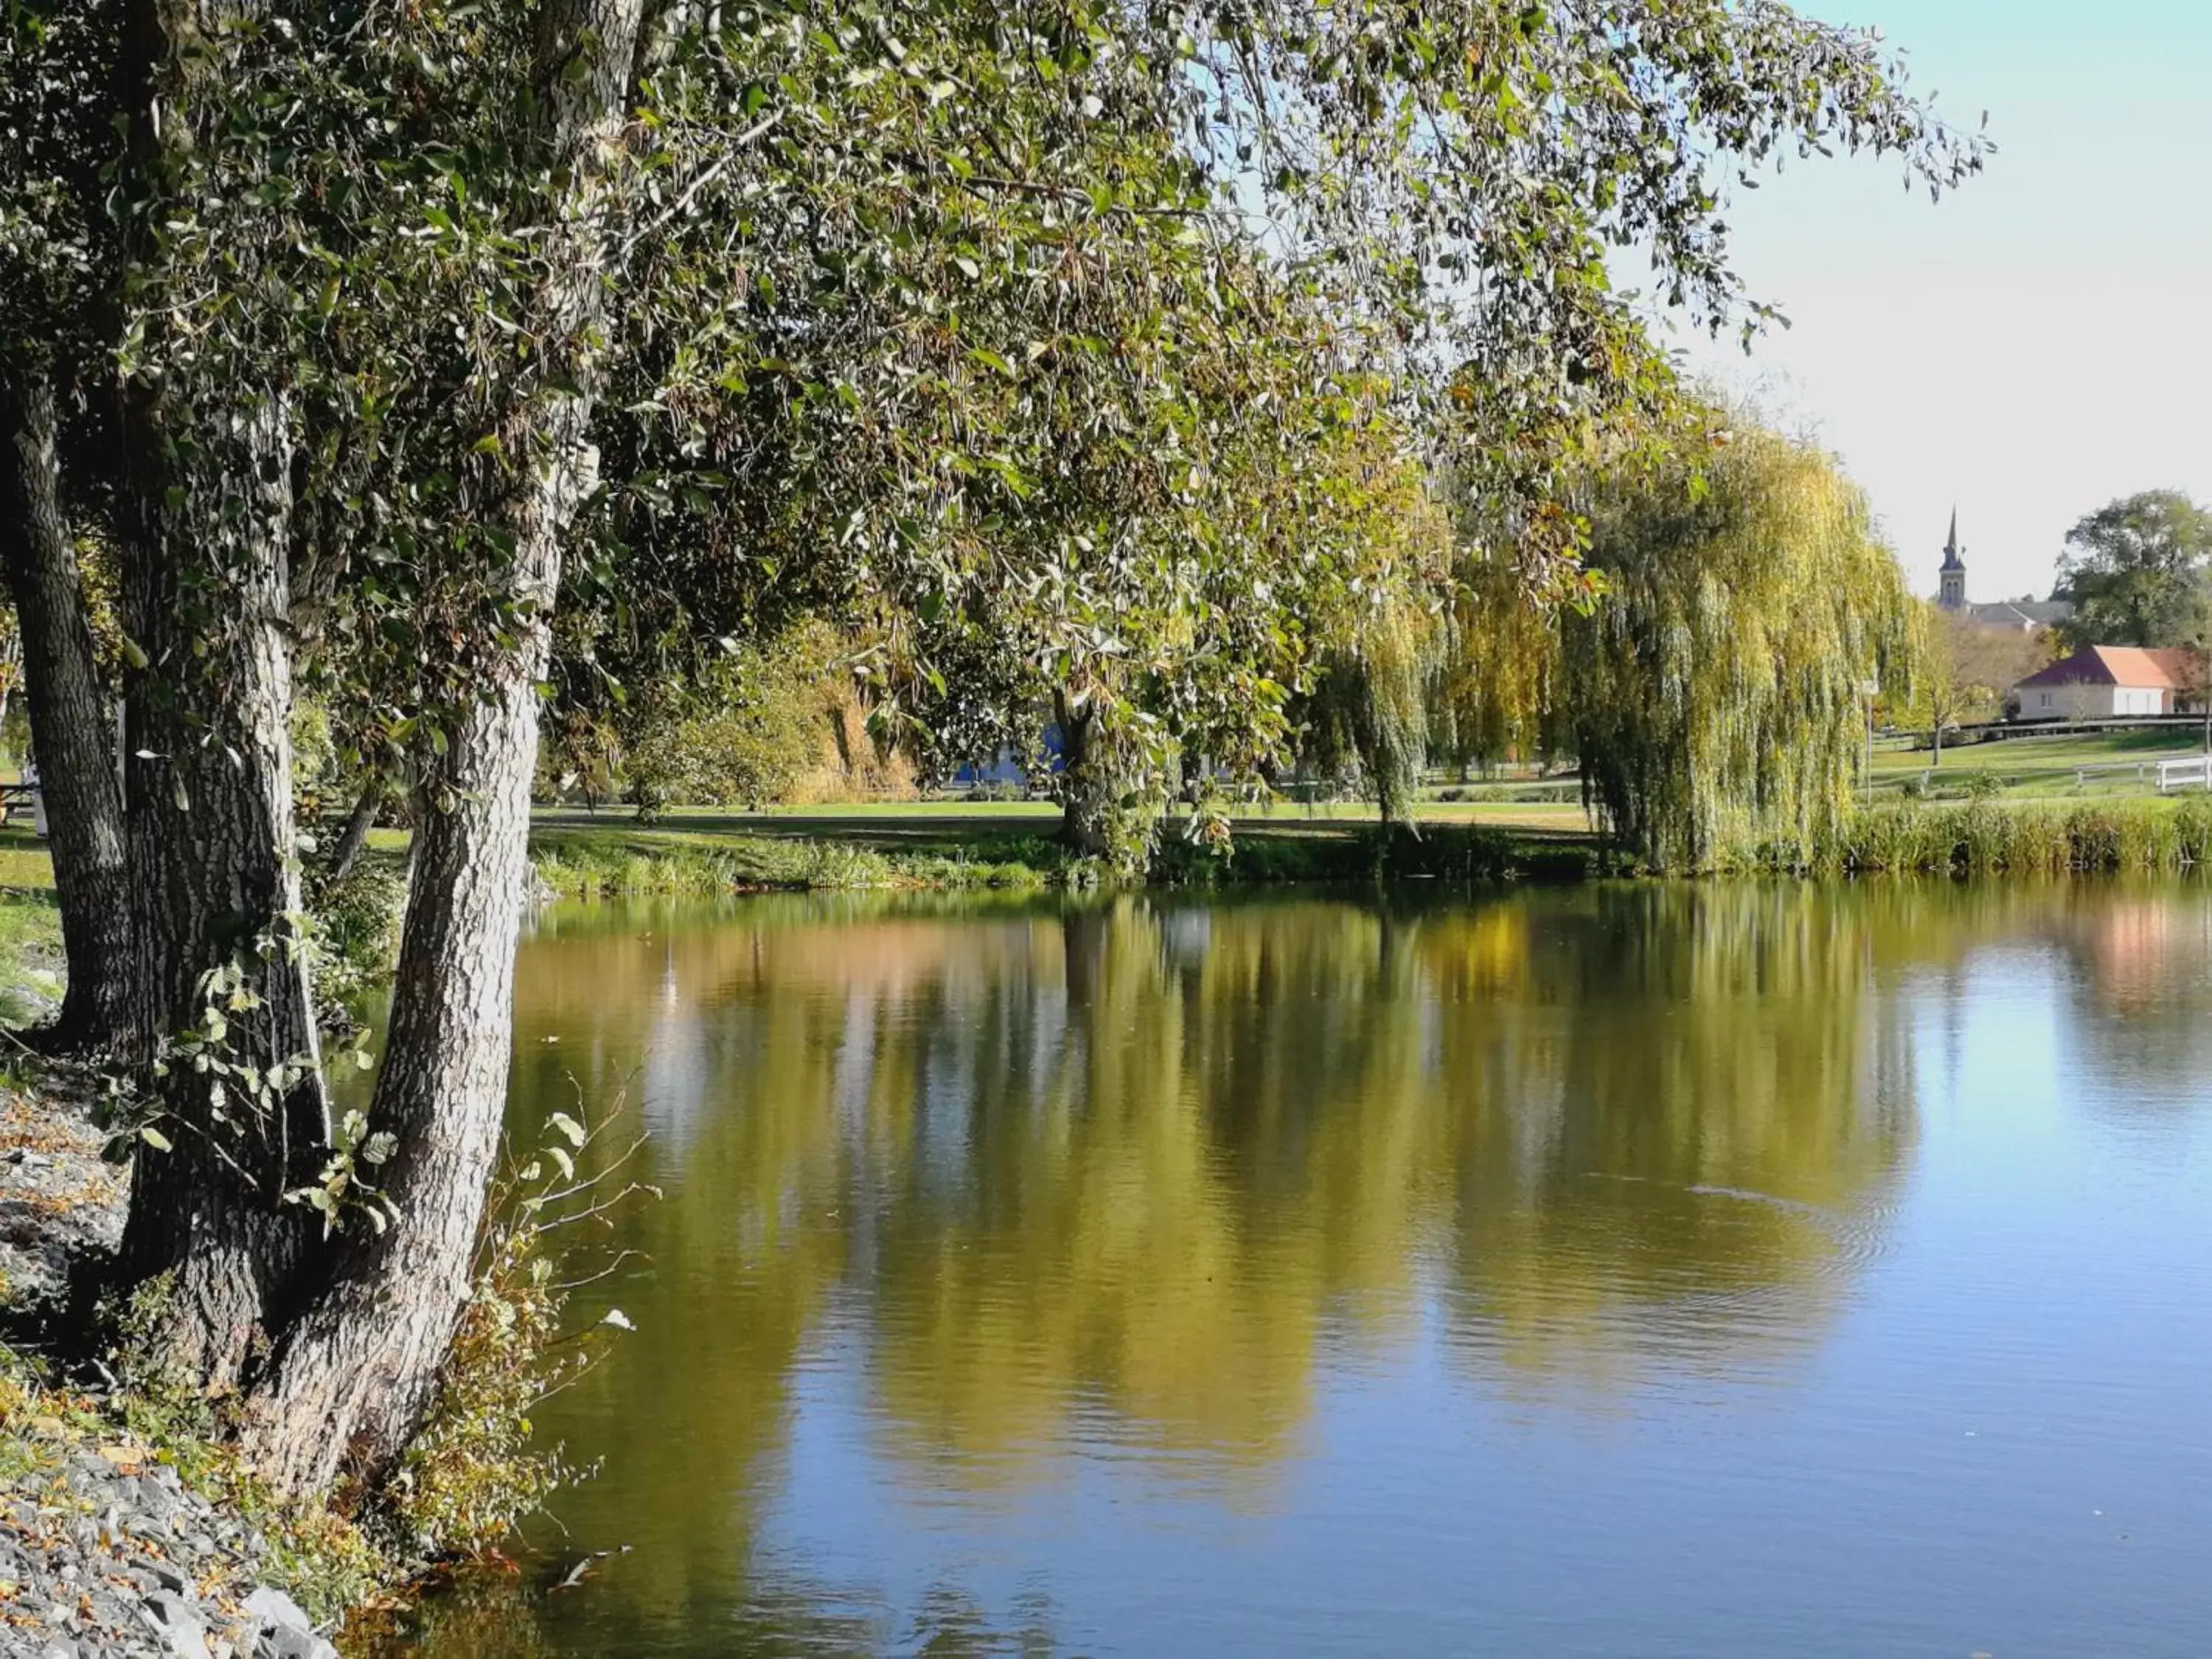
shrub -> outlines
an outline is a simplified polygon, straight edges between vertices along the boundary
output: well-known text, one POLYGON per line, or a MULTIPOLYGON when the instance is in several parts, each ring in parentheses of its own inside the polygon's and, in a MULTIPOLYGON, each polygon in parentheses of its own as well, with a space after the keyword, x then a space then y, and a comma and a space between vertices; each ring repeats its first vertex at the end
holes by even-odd
POLYGON ((326 1016, 343 1016, 348 1005, 388 977, 397 959, 406 884, 404 863, 395 857, 364 856, 344 878, 319 879, 310 889, 308 930, 317 1003, 326 1016))

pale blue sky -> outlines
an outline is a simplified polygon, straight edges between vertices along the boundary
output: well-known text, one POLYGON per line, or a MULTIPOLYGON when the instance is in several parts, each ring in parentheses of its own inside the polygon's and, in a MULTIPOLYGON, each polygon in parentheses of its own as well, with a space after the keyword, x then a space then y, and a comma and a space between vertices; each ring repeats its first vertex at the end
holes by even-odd
POLYGON ((1896 165, 1873 161, 1798 164, 1735 204, 1737 264, 1759 296, 1782 304, 1795 326, 1765 337, 1747 362, 1733 345, 1687 341, 1694 362, 1759 395, 1791 422, 1811 426, 1867 489, 1917 589, 1931 592, 1948 515, 1957 501, 1973 599, 2046 592, 2067 527, 2112 496, 2163 486, 2212 497, 2212 0, 1802 0, 1801 9, 1837 21, 1878 25, 1955 125, 1974 125, 1985 108, 1999 149, 1984 174, 1938 204, 1905 192, 1896 165))

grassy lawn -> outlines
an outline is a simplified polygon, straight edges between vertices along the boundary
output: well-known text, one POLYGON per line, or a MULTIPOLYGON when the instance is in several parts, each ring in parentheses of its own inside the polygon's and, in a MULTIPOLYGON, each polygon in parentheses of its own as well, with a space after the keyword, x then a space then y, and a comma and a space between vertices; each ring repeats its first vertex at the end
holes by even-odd
MULTIPOLYGON (((780 807, 753 813, 709 808, 679 808, 668 811, 653 824, 641 823, 628 808, 608 808, 593 814, 571 807, 538 810, 533 815, 535 839, 543 845, 575 836, 662 841, 735 836, 791 837, 895 846, 949 848, 976 836, 1049 837, 1057 832, 1060 807, 1042 801, 989 802, 928 800, 780 807)), ((1502 799, 1420 801, 1415 816, 1422 822, 1566 831, 1586 830, 1589 826, 1580 805, 1573 800, 1522 800, 1502 799)), ((1282 802, 1238 807, 1231 817, 1240 835, 1297 834, 1371 826, 1379 821, 1372 805, 1357 802, 1282 802)))
POLYGON ((2202 755, 2205 751, 2199 731, 2166 727, 2100 733, 2021 737, 1945 747, 1940 766, 1932 766, 1930 751, 1893 741, 1876 747, 1874 777, 1877 793, 1899 794, 1918 780, 1937 795, 1963 792, 1970 778, 1993 778, 2002 797, 2024 799, 2064 799, 2090 797, 2156 794, 2154 762, 2202 755))
POLYGON ((0 828, 0 1025, 22 1025, 40 1018, 60 998, 64 956, 50 860, 43 844, 32 835, 27 823, 0 828))

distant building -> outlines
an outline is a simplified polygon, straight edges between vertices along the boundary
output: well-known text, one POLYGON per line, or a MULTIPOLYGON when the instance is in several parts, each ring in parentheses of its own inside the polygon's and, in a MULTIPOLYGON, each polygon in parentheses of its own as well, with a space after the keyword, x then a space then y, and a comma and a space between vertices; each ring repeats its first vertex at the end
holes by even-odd
POLYGON ((2090 720, 2182 713, 2201 706, 2204 666, 2197 653, 2186 649, 2091 646, 2061 659, 2017 683, 2012 696, 2021 720, 2090 720))
POLYGON ((2033 634, 2072 617, 2073 606, 2062 600, 2019 600, 1974 605, 1966 599, 1966 569, 1958 535, 1957 513, 1954 507, 1939 575, 1938 607, 1978 625, 2033 634))
POLYGON ((1963 559, 1963 551, 1958 541, 1957 514, 1954 507, 1952 515, 1949 532, 1940 571, 1938 605, 1944 610, 1955 611, 1966 609, 1966 568, 1963 559))

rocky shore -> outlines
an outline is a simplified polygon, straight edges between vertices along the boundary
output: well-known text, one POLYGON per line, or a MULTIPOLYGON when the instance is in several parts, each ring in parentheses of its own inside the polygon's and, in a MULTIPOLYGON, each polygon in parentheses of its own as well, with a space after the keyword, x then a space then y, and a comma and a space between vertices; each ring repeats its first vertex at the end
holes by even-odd
MULTIPOLYGON (((270 1542, 255 1526, 190 1487, 168 1452, 126 1431, 118 1401, 98 1389, 56 1386, 41 1378, 32 1355, 0 1346, 0 1655, 27 1659, 94 1659, 94 1656, 146 1656, 148 1659, 335 1659, 335 1649, 301 1608, 275 1584, 270 1542)), ((19 1324, 63 1295, 74 1257, 112 1248, 120 1232, 125 1180, 99 1158, 102 1141, 82 1096, 58 1081, 53 1087, 0 1089, 0 1304, 19 1324)))

